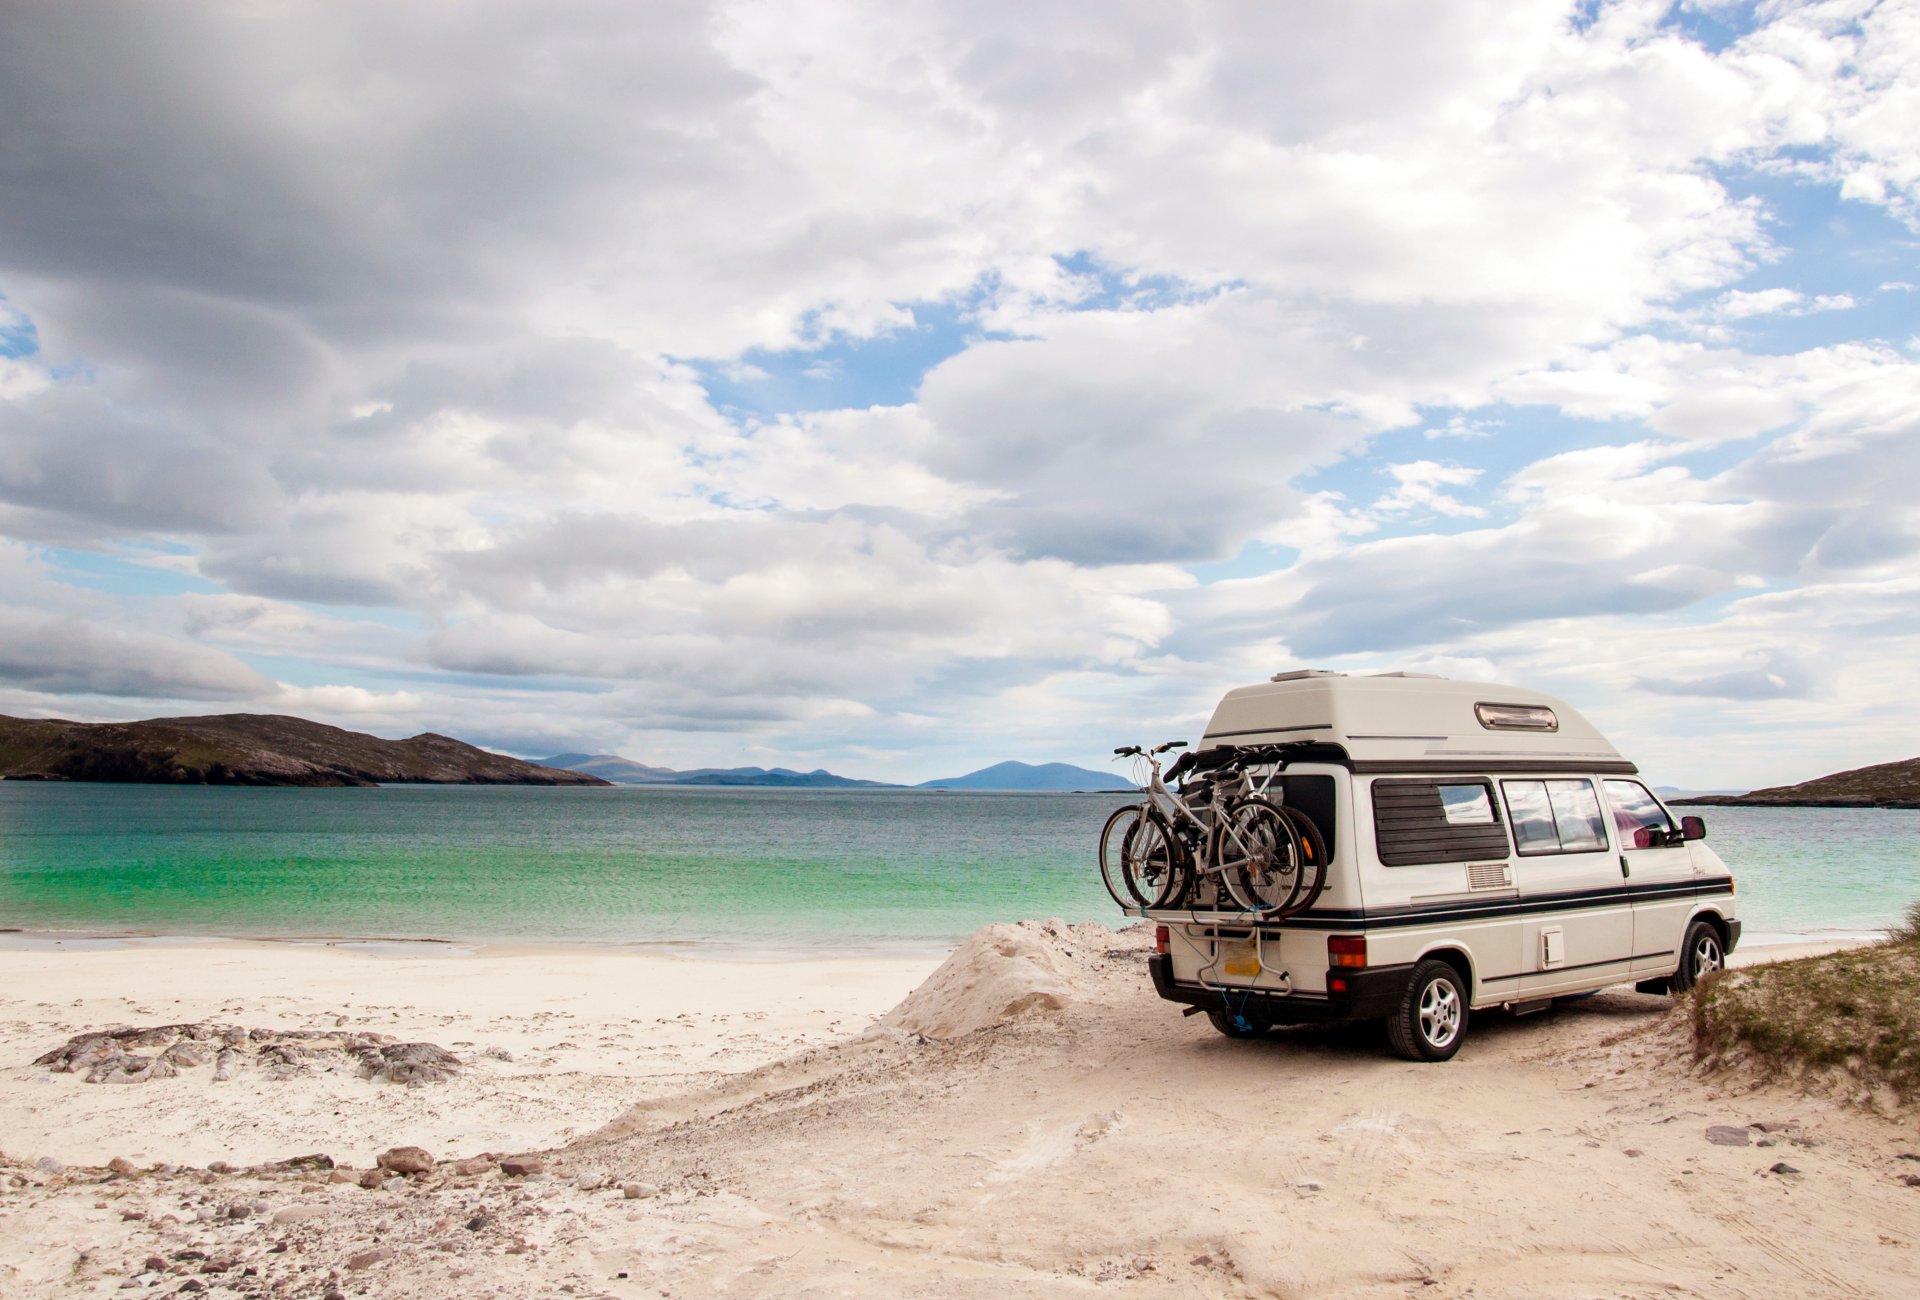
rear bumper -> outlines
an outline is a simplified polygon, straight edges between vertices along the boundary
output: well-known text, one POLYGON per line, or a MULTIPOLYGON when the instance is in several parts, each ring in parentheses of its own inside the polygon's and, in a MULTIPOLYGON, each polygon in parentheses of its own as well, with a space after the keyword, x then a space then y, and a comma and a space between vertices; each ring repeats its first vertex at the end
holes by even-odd
POLYGON ((1348 984, 1345 991, 1326 994, 1285 994, 1254 988, 1206 986, 1175 981, 1170 954, 1156 954, 1149 959, 1149 969, 1156 990, 1163 999, 1211 1011, 1216 1010, 1274 1024, 1310 1023, 1383 1018, 1396 1011, 1407 991, 1412 965, 1383 966, 1336 972, 1348 984))

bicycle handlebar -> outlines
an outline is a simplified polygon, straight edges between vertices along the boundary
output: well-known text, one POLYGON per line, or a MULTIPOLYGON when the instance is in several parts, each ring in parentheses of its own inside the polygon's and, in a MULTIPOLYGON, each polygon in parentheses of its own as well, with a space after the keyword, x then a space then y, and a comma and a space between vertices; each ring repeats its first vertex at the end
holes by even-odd
POLYGON ((1186 748, 1188 741, 1167 741, 1148 750, 1136 745, 1117 747, 1112 752, 1117 756, 1144 756, 1157 755, 1170 750, 1186 748))

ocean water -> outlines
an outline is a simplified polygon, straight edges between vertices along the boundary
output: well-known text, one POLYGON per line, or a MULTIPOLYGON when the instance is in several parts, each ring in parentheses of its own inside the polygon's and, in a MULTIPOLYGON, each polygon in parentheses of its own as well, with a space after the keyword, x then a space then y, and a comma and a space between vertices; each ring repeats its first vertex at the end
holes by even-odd
POLYGON ((933 950, 991 921, 1058 916, 1070 920, 1118 917, 1093 865, 1098 829, 1123 796, 782 790, 422 786, 313 790, 0 782, 0 927, 247 936, 355 936, 703 945, 783 950, 933 950))
MULTIPOLYGON (((1097 875, 1094 851, 1100 825, 1122 796, 728 789, 562 789, 404 786, 349 790, 251 789, 0 782, 0 927, 140 934, 468 939, 675 945, 765 952, 939 949, 987 922, 1032 918, 1120 920, 1097 875)), ((1749 935, 1861 934, 1889 926, 1920 893, 1920 811, 1706 809, 1711 842, 1734 870, 1749 935)))

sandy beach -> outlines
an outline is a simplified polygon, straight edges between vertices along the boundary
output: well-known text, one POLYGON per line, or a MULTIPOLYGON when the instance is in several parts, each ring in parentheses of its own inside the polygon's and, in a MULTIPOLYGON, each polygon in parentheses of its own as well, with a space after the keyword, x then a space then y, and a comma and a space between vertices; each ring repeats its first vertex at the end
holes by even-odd
POLYGON ((1919 1265, 1920 1130, 1849 1091, 1697 1073, 1673 1003, 1620 988, 1528 1018, 1485 1013, 1454 1063, 1419 1067, 1386 1056, 1371 1028, 1301 1029, 1233 1043, 1154 997, 1144 972, 1145 933, 1028 923, 976 934, 952 956, 745 961, 602 949, 172 941, 27 943, 0 949, 0 1278, 16 1296, 219 1292, 297 1296, 1063 1295, 1296 1296, 1909 1296, 1919 1265), (169 1078, 52 1071, 33 1062, 92 1030, 181 1025, 213 1033, 169 1078), (365 1076, 403 1043, 430 1043, 452 1055, 449 1077, 403 1084, 365 1076))

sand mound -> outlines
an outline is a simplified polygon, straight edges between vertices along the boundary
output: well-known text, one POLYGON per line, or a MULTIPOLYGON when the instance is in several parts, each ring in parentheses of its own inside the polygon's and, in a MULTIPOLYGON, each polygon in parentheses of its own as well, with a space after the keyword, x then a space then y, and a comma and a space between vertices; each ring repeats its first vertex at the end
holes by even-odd
POLYGON ((1075 997, 1077 955, 1112 947, 1114 934, 1096 923, 1072 926, 1055 919, 1044 923, 1024 922, 988 925, 967 938, 940 967, 882 1019, 880 1024, 931 1038, 952 1039, 1034 1012, 1062 1009, 1075 997))

